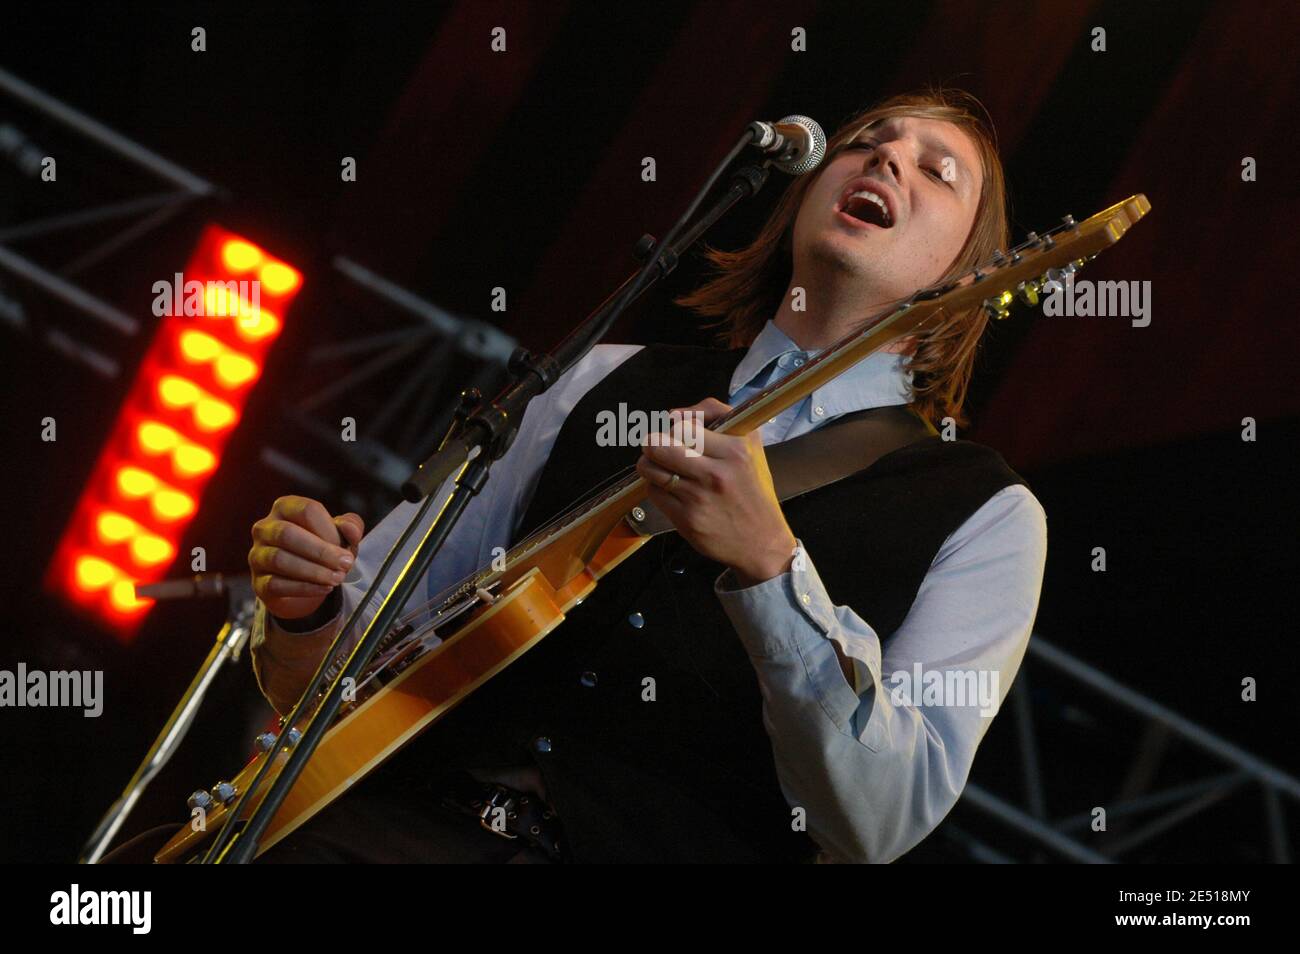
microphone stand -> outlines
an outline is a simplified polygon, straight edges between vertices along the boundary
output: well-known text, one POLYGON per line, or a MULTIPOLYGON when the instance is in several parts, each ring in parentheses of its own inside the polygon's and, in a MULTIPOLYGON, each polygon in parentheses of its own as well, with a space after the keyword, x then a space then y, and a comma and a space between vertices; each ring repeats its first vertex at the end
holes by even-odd
MULTIPOLYGON (((258 842, 341 708, 345 686, 355 684, 470 500, 486 483, 492 462, 504 455, 514 438, 528 401, 548 387, 594 346, 631 302, 678 264, 681 253, 738 201, 757 192, 768 178, 768 167, 779 160, 775 158, 737 170, 727 191, 717 199, 694 228, 687 225, 727 167, 761 133, 751 123, 665 238, 640 255, 644 263, 549 354, 536 355, 523 348, 517 349, 507 367, 514 380, 491 402, 481 403, 403 485, 403 495, 411 502, 425 501, 385 560, 364 598, 360 600, 323 659, 309 689, 283 724, 293 728, 323 675, 407 539, 420 524, 433 501, 433 494, 448 476, 455 474, 452 492, 404 566, 299 737, 284 746, 292 749, 280 772, 241 829, 238 822, 241 807, 266 776, 275 752, 269 752, 203 859, 204 863, 249 863, 255 856, 258 842)), ((654 240, 647 235, 638 244, 638 253, 654 240)))
POLYGON ((231 576, 215 573, 196 575, 190 580, 166 581, 137 588, 138 595, 162 598, 185 598, 226 594, 228 601, 227 618, 217 635, 215 643, 123 792, 105 814, 81 852, 78 863, 93 864, 98 862, 147 787, 179 748, 218 673, 227 662, 237 662, 250 634, 256 604, 248 575, 231 576))

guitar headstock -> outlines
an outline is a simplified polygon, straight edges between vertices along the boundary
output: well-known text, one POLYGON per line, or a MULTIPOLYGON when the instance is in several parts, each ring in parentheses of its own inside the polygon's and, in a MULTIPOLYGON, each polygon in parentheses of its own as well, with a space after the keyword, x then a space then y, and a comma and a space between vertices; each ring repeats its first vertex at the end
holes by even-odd
POLYGON ((915 294, 903 307, 907 309, 928 305, 951 312, 981 306, 995 319, 1005 318, 1013 301, 1018 297, 1029 306, 1036 305, 1044 285, 1053 282, 1064 284, 1066 280, 1102 251, 1120 240, 1131 226, 1147 214, 1151 206, 1144 194, 1136 194, 1080 222, 1067 215, 1059 225, 1044 233, 1029 233, 1024 242, 1006 252, 997 250, 988 262, 946 285, 925 289, 915 294))
POLYGON ((1004 318, 1017 293, 1030 305, 1036 304, 1044 283, 1065 280, 1092 258, 1121 239, 1130 227, 1148 212, 1151 204, 1139 193, 1079 223, 1067 215, 1058 226, 1042 234, 1030 233, 1025 242, 1007 252, 997 252, 988 262, 946 285, 923 289, 892 310, 878 315, 794 372, 774 382, 710 424, 711 429, 734 435, 752 430, 885 345, 919 329, 939 313, 960 313, 983 306, 993 317, 1004 318))

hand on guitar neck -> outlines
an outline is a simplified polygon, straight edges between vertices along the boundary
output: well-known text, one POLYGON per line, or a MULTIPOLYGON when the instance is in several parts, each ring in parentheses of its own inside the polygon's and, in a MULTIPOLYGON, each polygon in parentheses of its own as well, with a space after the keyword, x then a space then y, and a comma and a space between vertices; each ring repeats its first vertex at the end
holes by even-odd
MULTIPOLYGON (((786 520, 775 490, 759 429, 740 435, 727 435, 703 427, 731 411, 731 406, 711 397, 692 406, 670 411, 675 423, 673 434, 650 434, 635 468, 647 482, 649 499, 672 521, 679 534, 699 553, 729 567, 740 588, 754 587, 791 571, 798 541, 786 520)), ((856 687, 852 664, 837 645, 832 643, 846 681, 856 687)))

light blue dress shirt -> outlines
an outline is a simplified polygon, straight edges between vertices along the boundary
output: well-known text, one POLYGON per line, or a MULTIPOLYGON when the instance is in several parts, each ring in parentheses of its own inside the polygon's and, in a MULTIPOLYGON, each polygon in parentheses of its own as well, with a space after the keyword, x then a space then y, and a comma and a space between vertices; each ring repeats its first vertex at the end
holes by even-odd
MULTIPOLYGON (((803 825, 822 849, 819 861, 891 862, 917 844, 952 808, 964 787, 976 750, 1022 661, 1037 608, 1046 552, 1046 518, 1040 503, 1024 486, 1011 486, 996 493, 944 542, 886 652, 872 627, 847 606, 836 604, 817 576, 815 553, 804 552, 789 572, 744 589, 727 569, 714 588, 756 671, 781 788, 792 809, 792 824, 803 825), (856 686, 845 679, 834 646, 852 661, 856 686)), ((429 598, 481 568, 510 546, 562 424, 587 391, 642 346, 600 344, 528 407, 511 450, 495 464, 484 492, 472 500, 428 573, 425 591, 429 598)), ((417 505, 402 502, 362 539, 356 563, 343 586, 344 610, 336 621, 311 634, 288 634, 269 622, 260 603, 252 640, 255 673, 266 696, 280 712, 288 710, 315 667, 320 649, 355 605, 417 505)), ((877 352, 761 427, 764 445, 789 440, 853 410, 908 403, 909 380, 900 355, 877 352)), ((733 406, 812 358, 769 321, 734 371, 729 392, 733 406)), ((501 780, 543 791, 535 770, 501 780)), ((451 491, 448 483, 438 490, 439 500, 451 491)))

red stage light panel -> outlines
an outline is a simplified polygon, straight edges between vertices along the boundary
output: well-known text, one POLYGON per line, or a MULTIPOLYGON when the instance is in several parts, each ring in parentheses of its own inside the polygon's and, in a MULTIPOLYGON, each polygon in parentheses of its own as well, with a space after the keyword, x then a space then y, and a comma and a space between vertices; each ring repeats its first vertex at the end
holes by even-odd
MULTIPOLYGON (((214 225, 206 228, 184 269, 155 287, 155 307, 164 311, 153 340, 47 570, 45 585, 111 628, 124 640, 129 640, 153 602, 135 597, 134 586, 164 578, 179 553, 182 534, 197 512, 205 486, 219 466, 223 448, 242 418, 243 407, 302 282, 302 273, 247 239, 214 225)), ((188 559, 179 573, 190 573, 188 559)))

